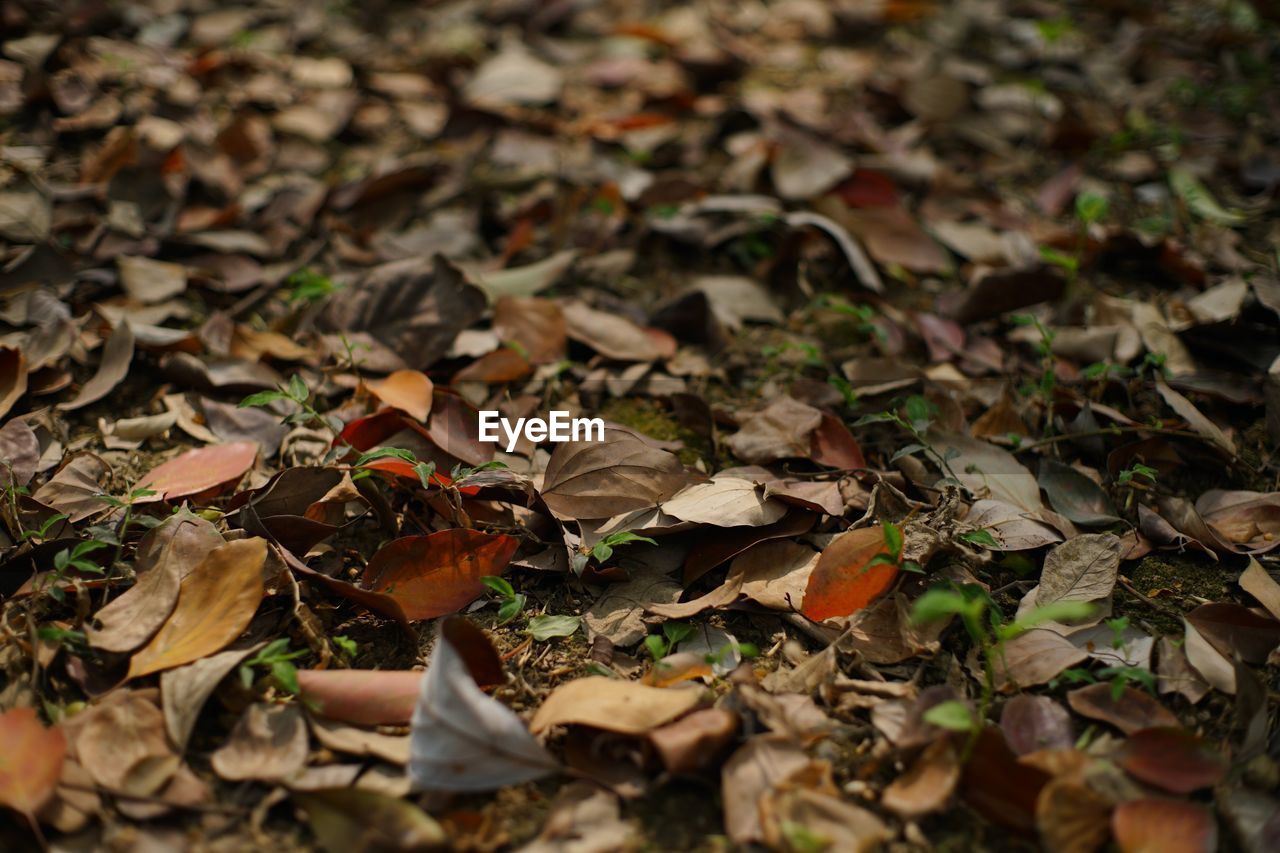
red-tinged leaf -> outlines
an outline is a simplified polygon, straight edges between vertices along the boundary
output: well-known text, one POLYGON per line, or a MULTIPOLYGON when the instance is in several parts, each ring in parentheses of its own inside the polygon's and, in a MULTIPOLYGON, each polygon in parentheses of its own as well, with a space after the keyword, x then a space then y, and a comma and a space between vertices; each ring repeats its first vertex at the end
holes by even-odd
POLYGON ((370 380, 365 383, 370 393, 387 406, 400 410, 419 421, 426 421, 431 410, 434 386, 430 378, 421 372, 414 370, 398 370, 379 380, 370 380))
POLYGON ((0 806, 7 806, 34 820, 34 815, 51 797, 60 778, 67 746, 66 737, 60 727, 44 727, 33 708, 17 707, 0 714, 0 806))
POLYGON ((188 451, 153 469, 137 484, 137 489, 147 489, 157 493, 150 500, 171 500, 217 494, 238 482, 253 465, 258 453, 258 446, 255 442, 241 441, 200 448, 188 451))
POLYGON ((447 392, 437 389, 434 400, 433 413, 427 428, 427 436, 441 451, 469 466, 483 465, 493 459, 496 444, 479 442, 479 411, 455 393, 447 392))
POLYGON ((1036 805, 1040 791, 1050 778, 1049 774, 1040 769, 1018 761, 998 729, 986 726, 980 733, 964 770, 958 789, 966 803, 990 821, 1025 836, 1034 836, 1036 832, 1036 805))
POLYGON ((513 381, 522 378, 532 372, 532 368, 528 360, 514 349, 507 347, 502 347, 483 356, 454 375, 451 381, 455 384, 466 381, 474 381, 490 384, 499 384, 513 381))
MULTIPOLYGON (((359 467, 385 472, 395 476, 421 483, 421 479, 415 466, 406 460, 393 457, 384 457, 366 462, 359 467)), ((445 474, 437 471, 432 473, 428 480, 431 484, 442 487, 448 487, 453 481, 445 474)), ((469 490, 464 488, 459 491, 465 494, 471 494, 479 490, 475 489, 469 490)))
POLYGON ((864 169, 857 169, 852 175, 836 187, 833 191, 846 205, 852 208, 881 207, 895 207, 898 203, 898 196, 895 184, 888 176, 876 170, 864 169))
POLYGON ((847 427, 836 417, 823 411, 821 423, 811 435, 812 444, 811 459, 821 465, 839 469, 849 469, 864 468, 866 464, 861 448, 847 427))
POLYGON ((1177 727, 1178 718, 1155 698, 1146 692, 1129 687, 1122 688, 1119 699, 1114 698, 1112 685, 1108 683, 1097 683, 1070 691, 1066 697, 1072 709, 1083 716, 1109 723, 1127 734, 1154 727, 1177 727))
POLYGON ((390 596, 400 603, 407 618, 416 621, 454 613, 482 595, 485 589, 481 577, 503 574, 520 541, 511 536, 456 528, 422 536, 405 537, 391 542, 376 553, 365 569, 363 580, 370 589, 390 596))
POLYGON ((298 670, 297 675, 302 700, 310 710, 327 718, 364 726, 387 725, 406 725, 410 721, 417 698, 423 672, 406 670, 298 670))
POLYGON ((1186 794, 1218 784, 1227 771, 1227 762, 1212 744, 1183 729, 1170 727, 1144 729, 1132 735, 1121 750, 1117 763, 1132 776, 1144 782, 1177 794, 1186 794))
POLYGON ((801 610, 804 615, 816 621, 849 615, 865 607, 886 591, 898 576, 898 566, 887 563, 870 565, 874 556, 887 552, 882 527, 871 527, 848 531, 832 541, 823 552, 810 578, 805 593, 801 610))
POLYGON ((1218 829, 1212 813, 1203 806, 1195 803, 1169 800, 1143 799, 1122 803, 1115 808, 1111 820, 1112 834, 1121 853, 1211 853, 1218 847, 1218 829))
POLYGON ((346 424, 333 446, 348 445, 357 451, 364 452, 382 445, 387 439, 404 429, 409 422, 401 412, 394 410, 387 410, 354 420, 346 424))

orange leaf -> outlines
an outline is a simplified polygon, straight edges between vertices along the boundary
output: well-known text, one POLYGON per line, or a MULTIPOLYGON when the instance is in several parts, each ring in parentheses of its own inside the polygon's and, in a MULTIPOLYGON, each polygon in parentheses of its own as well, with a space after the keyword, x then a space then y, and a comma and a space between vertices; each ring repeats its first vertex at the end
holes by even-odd
POLYGON ((406 670, 298 670, 297 676, 302 698, 308 708, 327 718, 364 726, 389 725, 406 725, 410 720, 418 697, 423 672, 406 670))
POLYGON ((67 744, 65 735, 60 727, 46 728, 39 720, 34 709, 20 706, 0 714, 0 806, 9 806, 34 821, 33 815, 50 799, 60 778, 67 744))
POLYGON ((1116 807, 1111 819, 1112 829, 1118 848, 1124 853, 1210 853, 1218 848, 1218 832, 1212 813, 1201 804, 1170 800, 1140 799, 1122 803, 1116 807))
POLYGON ((479 531, 456 528, 437 532, 427 536, 410 536, 393 541, 377 552, 366 567, 362 580, 373 590, 389 595, 400 603, 409 620, 424 620, 456 612, 483 594, 485 588, 480 578, 484 576, 501 575, 519 545, 517 538, 502 534, 487 534, 479 531))
POLYGON ((879 526, 848 531, 835 539, 823 552, 811 575, 805 592, 801 613, 816 621, 848 615, 867 606, 890 587, 899 573, 898 566, 885 563, 869 566, 870 561, 878 554, 887 553, 883 531, 879 526))
POLYGON ((266 539, 256 537, 227 543, 215 549, 182 580, 177 604, 173 612, 148 644, 132 657, 128 678, 134 678, 196 661, 221 650, 235 640, 248 626, 264 594, 262 571, 267 556, 266 539))
POLYGON ((184 453, 154 468, 137 484, 137 488, 151 490, 157 493, 150 500, 169 500, 215 493, 239 481, 254 463, 258 450, 257 442, 239 441, 195 449, 184 453))
POLYGON ((365 383, 368 390, 384 404, 402 411, 421 422, 426 422, 431 409, 434 385, 429 377, 417 370, 397 370, 381 380, 370 380, 365 383))
POLYGON ((512 348, 502 347, 483 356, 479 359, 456 373, 452 380, 455 384, 467 381, 477 381, 489 384, 499 384, 519 379, 531 372, 530 362, 512 348))

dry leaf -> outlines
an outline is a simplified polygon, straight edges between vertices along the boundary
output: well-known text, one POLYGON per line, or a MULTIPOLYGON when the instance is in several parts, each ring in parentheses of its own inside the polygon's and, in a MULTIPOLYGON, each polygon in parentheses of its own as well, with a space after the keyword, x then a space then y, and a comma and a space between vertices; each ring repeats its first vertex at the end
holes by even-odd
POLYGON ((672 720, 700 704, 703 697, 699 689, 661 688, 600 676, 589 676, 561 684, 549 694, 537 711, 530 725, 532 732, 542 733, 554 726, 571 724, 586 725, 612 732, 636 735, 645 733, 672 720))

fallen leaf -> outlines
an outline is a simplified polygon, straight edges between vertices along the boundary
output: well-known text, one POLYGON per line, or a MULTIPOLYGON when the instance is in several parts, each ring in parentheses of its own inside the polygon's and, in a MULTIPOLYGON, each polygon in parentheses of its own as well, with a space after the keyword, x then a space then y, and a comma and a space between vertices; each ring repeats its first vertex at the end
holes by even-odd
POLYGON ((1053 509, 1075 523, 1087 526, 1100 526, 1114 523, 1119 520, 1114 504, 1101 486, 1074 468, 1053 459, 1042 460, 1038 483, 1048 497, 1053 509))
POLYGON ((410 753, 410 735, 391 735, 379 733, 333 721, 310 717, 309 721, 311 729, 322 746, 328 749, 357 756, 376 758, 402 767, 408 764, 410 753))
POLYGON ((369 391, 385 405, 399 409, 420 422, 426 422, 431 410, 434 384, 426 375, 416 370, 398 370, 379 380, 367 380, 365 384, 369 391))
POLYGON ((187 285, 187 271, 181 264, 155 260, 150 258, 120 255, 116 258, 122 287, 131 298, 145 304, 158 303, 185 292, 187 285))
POLYGON ((739 729, 739 718, 735 713, 719 708, 707 708, 690 713, 673 722, 650 730, 646 736, 669 773, 689 773, 706 767, 717 761, 736 737, 739 729))
POLYGON ((28 369, 26 358, 20 349, 6 347, 0 347, 0 417, 4 417, 26 393, 28 389, 28 369))
POLYGON ((409 774, 417 789, 462 792, 491 790, 540 778, 558 768, 554 759, 533 739, 521 720, 508 708, 481 692, 451 636, 453 618, 440 621, 433 652, 413 715, 409 774))
MULTIPOLYGON (((0 487, 24 487, 30 482, 36 471, 41 457, 39 441, 31 427, 24 421, 16 418, 8 421, 0 430, 0 487)), ((0 418, 5 413, 0 409, 0 418)))
POLYGON ((1112 533, 1078 535, 1057 546, 1046 556, 1039 584, 1025 595, 1018 614, 1059 601, 1093 602, 1110 597, 1115 584, 1122 551, 1122 543, 1112 533))
POLYGON ((961 763, 950 740, 946 738, 938 738, 917 757, 908 770, 886 787, 881 797, 882 806, 904 820, 913 820, 944 808, 954 791, 961 775, 961 763))
POLYGON ((559 304, 552 300, 535 297, 501 296, 494 304, 493 330, 504 343, 517 345, 532 364, 548 364, 564 359, 567 346, 567 325, 559 304))
POLYGON ((1115 762, 1126 771, 1139 780, 1176 794, 1186 794, 1215 785, 1225 776, 1228 768, 1227 761, 1211 743, 1181 728, 1164 727, 1146 729, 1133 733, 1121 748, 1115 762))
POLYGON ((67 750, 67 739, 60 727, 47 727, 42 724, 33 708, 15 707, 0 713, 0 804, 22 813, 34 826, 35 814, 52 796, 62 773, 64 756, 67 750))
POLYGON ((1041 791, 1051 777, 1043 771, 1019 761, 1005 742, 998 728, 984 727, 976 738, 970 757, 964 768, 959 787, 961 797, 982 816, 996 824, 1024 836, 1033 836, 1037 829, 1036 818, 1037 801, 1041 791))
POLYGON ((109 511, 109 506, 100 498, 106 491, 102 484, 111 470, 104 460, 92 453, 82 452, 65 461, 62 466, 46 483, 34 492, 33 499, 68 515, 68 522, 76 523, 109 511))
POLYGON ((137 579, 135 585, 94 613, 96 625, 87 625, 84 632, 91 646, 110 652, 131 652, 150 639, 172 612, 177 602, 182 578, 202 562, 214 549, 223 544, 223 538, 214 525, 183 507, 144 535, 135 552, 134 569, 137 579))
POLYGON ((1051 779, 1041 790, 1036 801, 1036 821, 1044 844, 1049 850, 1069 853, 1100 850, 1109 837, 1112 801, 1082 781, 1068 776, 1051 779))
POLYGON ((557 687, 546 697, 529 726, 534 733, 543 733, 554 726, 571 724, 586 725, 617 733, 639 735, 667 723, 701 703, 703 694, 699 689, 660 688, 599 676, 591 676, 570 681, 557 687))
POLYGON ((132 657, 128 674, 130 679, 186 664, 219 651, 237 638, 248 626, 264 595, 262 571, 267 555, 266 540, 256 537, 227 543, 215 549, 182 579, 176 607, 152 639, 132 657))
POLYGON ((505 40, 500 50, 479 67, 463 89, 463 95, 471 105, 491 108, 512 105, 533 105, 547 103, 557 98, 563 85, 563 76, 560 70, 536 58, 521 41, 505 40))
POLYGON ((763 488, 748 480, 719 476, 709 482, 688 486, 661 504, 661 510, 671 516, 689 522, 720 527, 747 526, 759 527, 775 522, 784 516, 787 508, 778 501, 765 499, 763 488))
POLYGON ((761 411, 746 417, 739 431, 725 439, 726 444, 738 458, 750 463, 760 464, 786 458, 809 458, 812 450, 813 434, 823 422, 823 412, 789 397, 781 397, 761 411))
POLYGON ((606 425, 603 442, 577 441, 558 445, 548 461, 541 492, 548 506, 559 515, 575 518, 607 518, 655 506, 676 493, 687 481, 687 476, 678 458, 669 452, 654 447, 631 431, 606 425))
POLYGON ((224 651, 163 672, 160 676, 161 704, 167 733, 172 743, 181 751, 185 748, 205 703, 217 688, 220 682, 244 660, 264 646, 264 641, 251 646, 224 651))
POLYGON ((126 377, 134 356, 134 335, 127 321, 122 321, 113 331, 104 344, 99 367, 94 376, 82 386, 79 392, 73 400, 58 404, 59 410, 72 411, 94 403, 104 398, 126 377))
POLYGON ((1280 645, 1280 620, 1257 613, 1241 605, 1228 602, 1217 602, 1200 605, 1186 615, 1186 619, 1220 654, 1229 659, 1237 655, 1247 663, 1258 664, 1266 663, 1270 654, 1280 645))
POLYGON ((646 329, 620 315, 594 309, 581 302, 572 301, 561 304, 568 337, 590 347, 604 357, 618 361, 650 362, 675 355, 675 342, 664 332, 646 329))
POLYGON ((142 795, 153 795, 165 786, 176 771, 180 762, 166 738, 162 713, 149 696, 155 691, 125 691, 109 695, 109 700, 92 707, 78 723, 74 749, 79 761, 98 785, 107 789, 142 795))
POLYGON ((1185 658, 1190 667, 1211 686, 1232 695, 1236 692, 1236 679, 1233 664, 1213 644, 1208 641, 1188 619, 1184 617, 1184 640, 1182 648, 1185 658))
POLYGON ((786 779, 807 765, 809 760, 801 746, 789 738, 772 735, 755 735, 747 740, 726 762, 721 771, 721 783, 725 830, 733 842, 744 845, 763 840, 764 836, 759 807, 761 798, 786 779))
POLYGON ((1075 741, 1070 714, 1060 703, 1049 697, 1020 694, 1011 698, 1005 705, 1001 714, 1000 725, 1008 745, 1015 754, 1020 756, 1041 750, 1070 749, 1075 741))
POLYGON ((448 838, 439 824, 415 805, 404 800, 361 788, 344 787, 295 792, 291 795, 305 810, 312 831, 326 853, 349 853, 353 851, 371 849, 406 850, 431 850, 448 848, 448 838))
POLYGON ((308 752, 307 728, 301 711, 297 704, 281 705, 258 702, 251 705, 244 711, 225 744, 211 754, 210 763, 214 771, 223 779, 230 781, 279 781, 299 771, 306 763, 308 752))
POLYGON ((985 530, 993 536, 1002 551, 1014 551, 1031 550, 1062 541, 1062 534, 1024 509, 1003 501, 984 499, 973 504, 965 521, 975 530, 985 530))
POLYGON ((365 726, 388 725, 405 725, 410 721, 421 687, 423 671, 337 669, 319 670, 299 669, 297 675, 301 698, 312 712, 334 720, 365 726))
POLYGON ((1044 628, 1035 628, 1005 642, 993 665, 998 688, 1004 690, 1047 683, 1068 668, 1074 666, 1087 658, 1088 654, 1055 631, 1044 628))
POLYGON ((238 482, 253 465, 258 453, 258 446, 252 442, 237 442, 189 450, 154 468, 138 482, 136 489, 147 489, 156 493, 150 500, 173 500, 183 498, 194 498, 222 491, 238 482))
POLYGON ((1111 724, 1127 735, 1152 727, 1175 727, 1179 725, 1178 718, 1149 693, 1126 686, 1121 691, 1119 698, 1115 698, 1112 685, 1107 683, 1096 683, 1067 692, 1067 700, 1072 709, 1083 716, 1111 724))
POLYGON ((384 546, 370 560, 361 578, 369 589, 391 596, 399 602, 407 618, 416 621, 457 612, 485 593, 482 577, 502 575, 519 545, 519 539, 503 534, 491 534, 455 527, 425 536, 402 537, 384 546))
POLYGON ((950 467, 962 484, 979 499, 989 498, 1003 501, 1035 515, 1042 509, 1039 486, 1029 471, 1008 451, 978 439, 951 433, 936 433, 929 436, 936 451, 946 457, 950 455, 950 467))
POLYGON ((759 803, 764 841, 773 849, 796 849, 791 842, 795 827, 804 827, 804 838, 814 840, 827 849, 868 853, 880 849, 894 834, 876 814, 824 790, 802 787, 786 786, 776 788, 764 795, 759 803))
POLYGON ((520 853, 566 853, 571 849, 583 848, 582 853, 628 849, 635 832, 632 826, 621 818, 619 799, 616 795, 590 782, 574 781, 560 788, 551 806, 551 811, 538 837, 520 849, 520 853))
POLYGON ((1276 619, 1280 619, 1280 585, 1267 572, 1256 559, 1251 557, 1249 564, 1238 580, 1239 585, 1265 607, 1268 612, 1276 619))
POLYGON ((1218 849, 1218 829, 1212 813, 1203 806, 1195 803, 1155 799, 1138 799, 1117 805, 1111 817, 1111 828, 1117 846, 1122 853, 1211 853, 1218 849))
POLYGON ((892 586, 899 573, 897 565, 891 562, 871 565, 871 561, 879 554, 888 554, 884 528, 869 527, 848 531, 836 537, 823 551, 809 579, 803 599, 802 614, 815 621, 849 615, 867 606, 892 586))

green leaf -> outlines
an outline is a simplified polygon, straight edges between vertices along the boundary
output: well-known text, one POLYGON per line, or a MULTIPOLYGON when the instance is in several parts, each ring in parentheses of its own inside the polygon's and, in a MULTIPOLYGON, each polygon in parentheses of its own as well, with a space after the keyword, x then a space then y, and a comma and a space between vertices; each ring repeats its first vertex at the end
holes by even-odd
POLYGON ((358 652, 358 644, 347 636, 339 635, 331 638, 334 645, 345 655, 349 658, 354 658, 358 652))
POLYGON ((1077 219, 1086 226, 1099 221, 1106 216, 1109 208, 1108 198, 1100 193, 1087 191, 1079 194, 1076 199, 1075 207, 1077 219))
POLYGON ((883 525, 883 534, 886 546, 890 554, 896 563, 901 554, 904 540, 902 530, 896 524, 886 521, 883 525))
POLYGON ((268 390, 255 393, 247 396, 240 401, 238 408, 260 407, 268 405, 278 400, 287 399, 287 395, 281 391, 277 390, 268 390))
POLYGON ((647 537, 628 531, 624 531, 611 534, 603 538, 600 542, 612 546, 616 546, 632 542, 644 542, 655 546, 658 544, 654 539, 647 537))
POLYGON ((499 609, 498 614, 501 625, 511 621, 517 617, 522 611, 526 601, 526 596, 522 594, 517 594, 503 601, 499 609))
POLYGON ((663 634, 672 648, 693 634, 695 630, 694 626, 680 622, 668 622, 663 624, 662 628, 663 634))
POLYGON ((644 644, 647 650, 655 661, 659 660, 665 656, 668 648, 667 642, 660 635, 646 635, 644 640, 644 644))
POLYGON ((895 566, 899 563, 896 558, 888 554, 882 553, 878 553, 869 560, 862 570, 864 572, 875 566, 882 565, 891 565, 895 566))
POLYGON ((911 443, 902 447, 891 456, 890 461, 894 462, 904 457, 913 455, 927 449, 925 445, 918 443, 911 443))
POLYGON ((1072 622, 1091 617, 1097 610, 1097 606, 1089 602, 1077 601, 1055 601, 1035 608, 1025 615, 1016 620, 1010 627, 1017 626, 1024 630, 1046 622, 1072 622))
POLYGON ((497 576, 483 576, 480 580, 485 586, 503 598, 511 598, 515 596, 515 591, 511 584, 504 578, 497 576))
POLYGON ((310 396, 310 390, 299 373, 294 373, 289 379, 288 395, 294 400, 300 403, 304 403, 310 396))
POLYGON ((385 458, 397 458, 412 464, 418 462, 416 455, 411 451, 403 448, 385 447, 379 447, 359 455, 353 464, 355 468, 375 460, 385 458))
POLYGON ((962 534, 957 538, 967 543, 981 546, 992 549, 997 549, 1000 547, 999 543, 991 533, 985 529, 977 529, 962 534))
POLYGON ((971 731, 977 726, 977 721, 968 705, 958 700, 949 700, 931 707, 923 713, 922 719, 932 725, 952 731, 965 732, 971 731))
POLYGON ((293 695, 300 694, 300 689, 297 677, 297 669, 293 663, 286 661, 277 661, 270 666, 272 675, 281 688, 293 695))
POLYGON ((581 618, 577 616, 565 615, 550 615, 544 614, 529 618, 528 629, 533 638, 538 641, 544 641, 554 638, 571 636, 581 626, 581 618))
POLYGON ((1169 180, 1171 188, 1187 207, 1189 211, 1199 218, 1226 227, 1242 224, 1247 218, 1239 212, 1223 208, 1202 183, 1187 168, 1176 166, 1169 171, 1169 180))
POLYGON ((941 588, 934 588, 927 591, 914 602, 912 614, 912 623, 919 624, 934 622, 949 616, 967 613, 971 607, 968 601, 961 593, 941 588))
POLYGON ((591 554, 598 562, 602 563, 608 560, 612 556, 613 550, 612 546, 606 542, 602 541, 593 546, 591 550, 591 554))

